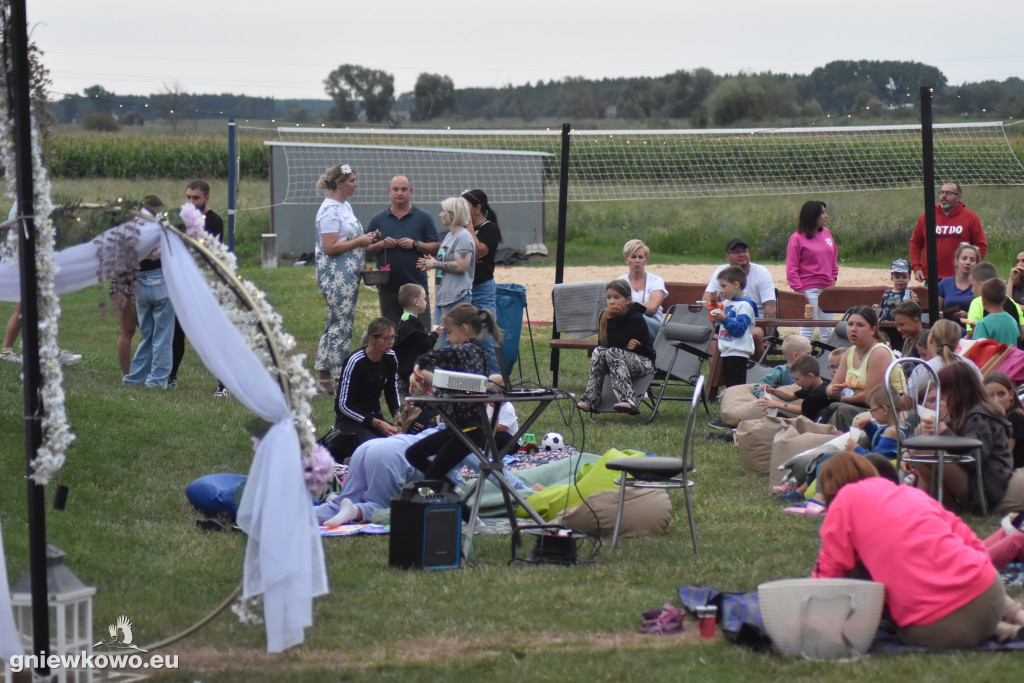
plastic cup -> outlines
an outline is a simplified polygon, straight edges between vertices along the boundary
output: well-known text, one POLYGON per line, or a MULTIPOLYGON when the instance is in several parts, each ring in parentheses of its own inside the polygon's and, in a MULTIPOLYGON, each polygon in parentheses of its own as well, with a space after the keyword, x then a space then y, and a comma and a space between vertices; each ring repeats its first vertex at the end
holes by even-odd
POLYGON ((717 606, 713 605, 708 605, 697 609, 700 637, 706 639, 710 639, 715 637, 717 612, 717 606))

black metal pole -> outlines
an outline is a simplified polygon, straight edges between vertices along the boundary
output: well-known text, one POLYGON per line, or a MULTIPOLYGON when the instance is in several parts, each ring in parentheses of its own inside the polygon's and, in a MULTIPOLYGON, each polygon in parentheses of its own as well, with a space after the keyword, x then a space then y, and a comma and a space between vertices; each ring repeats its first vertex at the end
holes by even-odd
POLYGON ((229 251, 233 252, 234 246, 237 188, 239 181, 236 153, 236 146, 237 128, 234 118, 230 118, 228 122, 228 183, 227 214, 228 218, 227 235, 227 244, 229 251))
MULTIPOLYGON (((20 218, 18 246, 20 271, 26 452, 28 472, 32 472, 32 464, 41 443, 42 398, 40 388, 39 346, 33 189, 33 166, 31 140, 31 122, 26 0, 11 0, 10 55, 10 79, 8 83, 8 104, 13 110, 16 184, 16 199, 20 218)), ((33 631, 33 654, 49 653, 49 616, 47 603, 46 542, 44 487, 27 478, 29 543, 33 631)), ((36 672, 43 676, 50 674, 44 657, 36 672)))
MULTIPOLYGON (((562 123, 561 144, 557 235, 555 284, 563 283, 567 214, 567 200, 569 172, 570 137, 571 123, 562 123)), ((557 388, 559 369, 559 350, 552 347, 550 358, 550 368, 552 372, 552 386, 557 388)), ((557 320, 555 320, 552 338, 557 340, 561 336, 557 331, 557 320)))
POLYGON ((929 325, 934 324, 939 319, 936 237, 935 189, 932 116, 932 105, 933 87, 921 86, 920 93, 922 130, 923 178, 924 189, 926 244, 925 259, 929 305, 929 325))

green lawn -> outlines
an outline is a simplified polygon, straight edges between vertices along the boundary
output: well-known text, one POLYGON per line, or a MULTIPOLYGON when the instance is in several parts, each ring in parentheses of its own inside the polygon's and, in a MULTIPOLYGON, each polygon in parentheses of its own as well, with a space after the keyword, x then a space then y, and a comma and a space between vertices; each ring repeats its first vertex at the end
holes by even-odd
MULTIPOLYGON (((304 645, 278 656, 266 656, 263 628, 242 625, 230 611, 166 652, 179 654, 182 670, 165 678, 182 681, 374 680, 585 679, 638 680, 754 680, 943 679, 970 674, 977 680, 1008 680, 1020 676, 1014 656, 957 653, 926 656, 876 656, 853 663, 824 666, 754 653, 721 642, 636 635, 640 611, 677 601, 676 590, 684 584, 707 584, 728 590, 751 590, 765 580, 808 575, 817 552, 817 520, 785 516, 767 491, 767 478, 742 471, 734 445, 706 441, 700 431, 695 499, 701 554, 693 556, 684 514, 680 511, 664 535, 623 540, 615 557, 602 548, 594 564, 567 568, 507 565, 510 555, 507 537, 483 537, 476 543, 476 567, 434 572, 388 570, 386 536, 324 540, 331 593, 315 602, 315 622, 304 645)), ((182 490, 195 477, 214 472, 246 472, 252 450, 244 424, 250 417, 235 400, 213 398, 216 382, 188 350, 175 391, 122 387, 115 357, 116 319, 99 314, 100 291, 92 288, 63 298, 62 345, 84 355, 84 362, 67 370, 68 413, 77 436, 63 473, 47 490, 48 501, 57 482, 71 487, 66 511, 47 511, 48 537, 67 552, 67 564, 86 582, 97 587, 94 628, 101 636, 120 614, 131 617, 138 643, 152 642, 189 626, 227 596, 240 580, 245 537, 199 531, 182 490)), ((21 382, 17 366, 0 362, 0 399, 11 408, 0 414, 0 504, 11 583, 28 568, 21 382)), ((671 455, 679 449, 686 404, 670 403, 650 427, 626 416, 602 415, 595 423, 565 422, 570 409, 547 410, 534 432, 558 431, 586 451, 598 453, 615 446, 671 455)), ((242 273, 264 288, 307 354, 313 353, 322 323, 323 305, 309 268, 247 269, 242 273)), ((571 351, 562 355, 561 388, 581 392, 587 371, 585 354, 571 351)), ((375 295, 365 288, 360 299, 357 330, 376 313, 375 295)), ((546 384, 549 328, 537 328, 534 336, 546 384)), ((323 430, 334 420, 330 402, 316 402, 316 424, 323 430)), ((980 532, 991 532, 996 521, 972 520, 980 532)), ((523 336, 522 357, 530 359, 528 337, 523 336)), ((6 319, 12 306, 0 303, 0 318, 6 319)), ((681 493, 673 506, 682 511, 681 493)))

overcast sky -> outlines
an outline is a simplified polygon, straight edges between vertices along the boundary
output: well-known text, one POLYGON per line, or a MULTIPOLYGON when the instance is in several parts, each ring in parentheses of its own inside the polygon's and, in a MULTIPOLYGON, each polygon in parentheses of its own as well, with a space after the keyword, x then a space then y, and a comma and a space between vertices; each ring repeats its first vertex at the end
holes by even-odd
POLYGON ((939 67, 951 84, 1024 76, 1024 4, 1005 0, 927 3, 904 0, 837 2, 721 0, 698 3, 684 0, 536 0, 457 2, 451 0, 372 2, 289 1, 156 3, 151 0, 26 0, 32 37, 43 51, 55 93, 77 93, 96 83, 118 94, 154 94, 175 86, 192 93, 233 93, 282 98, 326 98, 322 81, 337 65, 352 63, 393 73, 397 95, 412 89, 419 72, 450 75, 456 87, 498 87, 579 75, 591 78, 662 75, 678 70, 706 67, 718 74, 767 71, 804 74, 835 59, 912 60, 939 67))

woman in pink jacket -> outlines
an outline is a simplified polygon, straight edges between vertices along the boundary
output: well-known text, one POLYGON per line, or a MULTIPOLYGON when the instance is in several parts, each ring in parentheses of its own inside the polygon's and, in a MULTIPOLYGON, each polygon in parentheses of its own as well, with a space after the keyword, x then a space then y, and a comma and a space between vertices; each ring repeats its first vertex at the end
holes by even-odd
POLYGON ((882 479, 868 460, 854 452, 842 452, 829 459, 822 467, 818 480, 819 491, 828 507, 820 532, 821 548, 813 575, 817 578, 865 577, 885 585, 885 601, 900 637, 906 644, 933 647, 971 648, 992 637, 1000 641, 1018 638, 1024 618, 1019 605, 1006 597, 1004 585, 994 567, 985 546, 967 525, 920 489, 882 479))
MULTIPOLYGON (((830 232, 825 226, 828 218, 825 202, 814 200, 805 202, 800 211, 796 230, 790 237, 787 248, 786 267, 787 282, 794 291, 805 295, 808 305, 813 306, 813 319, 821 319, 822 315, 818 303, 818 297, 824 289, 835 284, 838 274, 838 249, 830 232)), ((802 326, 800 334, 809 339, 813 338, 814 328, 802 326)))

